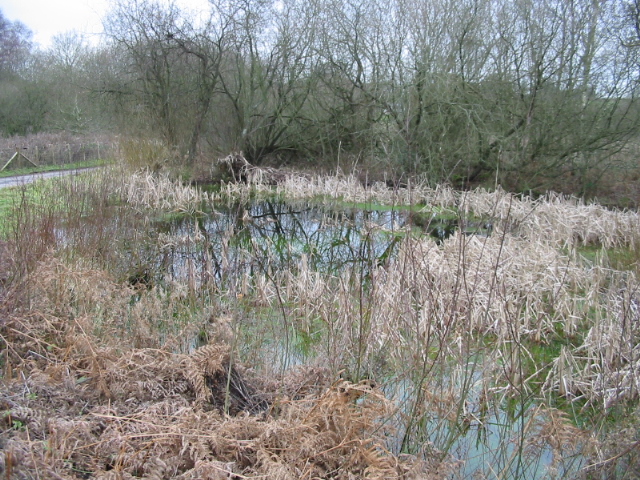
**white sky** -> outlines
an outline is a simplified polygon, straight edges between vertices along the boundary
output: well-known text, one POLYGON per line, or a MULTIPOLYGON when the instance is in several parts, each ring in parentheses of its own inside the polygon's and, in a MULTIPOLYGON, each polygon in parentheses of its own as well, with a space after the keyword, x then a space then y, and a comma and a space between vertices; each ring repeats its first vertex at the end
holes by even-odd
MULTIPOLYGON (((89 35, 88 39, 93 43, 97 43, 102 29, 101 20, 109 8, 110 0, 0 0, 0 10, 5 18, 11 21, 19 21, 27 26, 33 33, 33 40, 43 47, 49 46, 53 35, 74 30, 89 35)), ((207 9, 208 0, 176 0, 178 5, 187 9, 203 10, 207 9)))

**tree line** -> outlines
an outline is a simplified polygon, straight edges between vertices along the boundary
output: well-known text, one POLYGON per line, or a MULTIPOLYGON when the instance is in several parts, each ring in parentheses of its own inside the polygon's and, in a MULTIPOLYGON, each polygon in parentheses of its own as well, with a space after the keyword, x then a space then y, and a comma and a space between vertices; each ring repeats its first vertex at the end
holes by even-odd
POLYGON ((636 99, 640 69, 640 0, 333 0, 212 0, 207 11, 189 12, 172 3, 152 0, 117 0, 104 20, 105 36, 98 45, 90 45, 74 32, 59 36, 47 50, 33 49, 27 29, 0 17, 0 128, 5 136, 55 129, 115 131, 160 139, 185 162, 193 164, 201 157, 241 150, 250 162, 334 161, 341 156, 379 164, 393 172, 422 173, 435 182, 446 181, 461 185, 491 182, 522 190, 547 188, 560 178, 573 182, 577 193, 588 194, 591 185, 624 158, 625 149, 638 140, 640 113, 636 99))

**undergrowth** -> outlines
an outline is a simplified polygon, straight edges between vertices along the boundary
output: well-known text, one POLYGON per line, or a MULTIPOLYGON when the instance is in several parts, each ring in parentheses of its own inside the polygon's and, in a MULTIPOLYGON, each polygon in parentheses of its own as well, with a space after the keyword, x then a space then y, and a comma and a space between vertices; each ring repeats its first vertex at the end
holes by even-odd
POLYGON ((23 193, 3 218, 4 238, 0 246, 2 312, 0 334, 2 376, 0 410, 3 473, 8 478, 473 478, 635 478, 638 473, 638 281, 635 269, 618 268, 606 250, 633 251, 638 244, 639 218, 635 212, 614 210, 551 194, 536 200, 499 191, 461 192, 419 184, 391 190, 381 184, 364 186, 353 176, 312 177, 247 168, 241 179, 208 193, 150 172, 112 169, 41 185, 23 193), (441 240, 416 232, 411 222, 388 224, 340 212, 316 218, 309 232, 291 211, 274 209, 273 205, 251 206, 249 199, 272 193, 293 202, 308 198, 392 205, 428 205, 436 211, 455 211, 460 227, 441 240), (465 231, 462 227, 470 218, 491 222, 491 231, 465 231), (170 228, 160 226, 159 217, 178 216, 170 228), (584 247, 601 249, 591 259, 582 255, 584 247))

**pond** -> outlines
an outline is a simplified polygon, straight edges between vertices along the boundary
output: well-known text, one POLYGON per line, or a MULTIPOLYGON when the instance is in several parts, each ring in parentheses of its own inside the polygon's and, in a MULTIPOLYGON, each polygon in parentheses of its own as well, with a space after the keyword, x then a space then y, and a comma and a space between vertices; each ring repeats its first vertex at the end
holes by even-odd
MULTIPOLYGON (((262 199, 246 204, 239 203, 216 207, 217 212, 195 218, 182 218, 159 224, 160 258, 155 260, 156 272, 178 282, 194 283, 197 289, 206 286, 231 298, 253 297, 259 275, 276 286, 278 275, 294 275, 303 270, 337 278, 346 271, 355 272, 357 288, 367 290, 373 270, 385 265, 397 256, 403 239, 410 235, 430 238, 436 246, 459 229, 467 235, 489 236, 492 232, 490 219, 462 220, 451 215, 447 217, 401 208, 361 208, 335 203, 327 205, 316 202, 290 202, 262 199)), ((548 478, 551 470, 559 477, 570 476, 585 465, 584 457, 572 454, 560 461, 549 446, 528 443, 528 437, 543 428, 548 420, 531 398, 520 401, 504 396, 497 402, 480 401, 485 388, 484 367, 475 365, 485 361, 482 351, 470 348, 465 366, 455 362, 440 370, 438 384, 456 384, 441 390, 465 392, 460 404, 452 404, 448 412, 424 412, 413 422, 414 410, 419 400, 426 404, 424 380, 416 380, 412 374, 397 377, 381 368, 377 379, 386 394, 399 407, 392 421, 396 436, 389 439, 388 448, 396 452, 405 451, 416 453, 430 449, 467 460, 457 470, 460 478, 470 478, 474 475, 508 478, 548 478)), ((239 306, 245 311, 243 339, 239 347, 250 362, 262 361, 279 370, 313 361, 315 346, 332 341, 326 339, 328 324, 309 320, 309 325, 300 327, 276 306, 252 300, 239 306), (287 326, 277 330, 270 319, 279 315, 287 326)), ((280 300, 281 309, 303 310, 305 305, 288 305, 289 300, 280 300)), ((429 399, 431 405, 441 402, 429 399)))
MULTIPOLYGON (((461 220, 455 217, 425 214, 407 209, 377 208, 368 209, 337 205, 324 205, 317 202, 288 202, 269 200, 260 200, 247 205, 239 204, 217 207, 218 212, 197 220, 197 234, 204 236, 211 259, 215 280, 224 288, 232 270, 234 276, 261 271, 296 270, 303 259, 311 270, 326 273, 339 273, 346 265, 361 264, 367 266, 380 265, 393 256, 401 239, 411 232, 420 232, 440 243, 460 228, 461 220)), ((178 245, 169 242, 164 252, 169 256, 162 262, 170 267, 171 274, 178 277, 185 272, 188 258, 193 255, 192 246, 185 243, 178 245)), ((173 238, 185 238, 194 233, 194 219, 182 219, 166 225, 166 233, 173 238)), ((464 231, 469 234, 489 235, 492 229, 491 222, 475 220, 465 224, 464 231)))

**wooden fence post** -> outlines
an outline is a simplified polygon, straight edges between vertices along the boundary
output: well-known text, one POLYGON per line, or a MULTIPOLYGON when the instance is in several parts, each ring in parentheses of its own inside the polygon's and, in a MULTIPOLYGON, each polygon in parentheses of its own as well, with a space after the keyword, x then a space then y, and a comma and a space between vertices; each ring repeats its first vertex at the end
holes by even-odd
POLYGON ((39 166, 35 162, 27 157, 23 154, 19 152, 16 151, 12 157, 6 162, 2 168, 0 168, 0 171, 2 171, 17 158, 21 157, 31 164, 36 167, 39 166))

